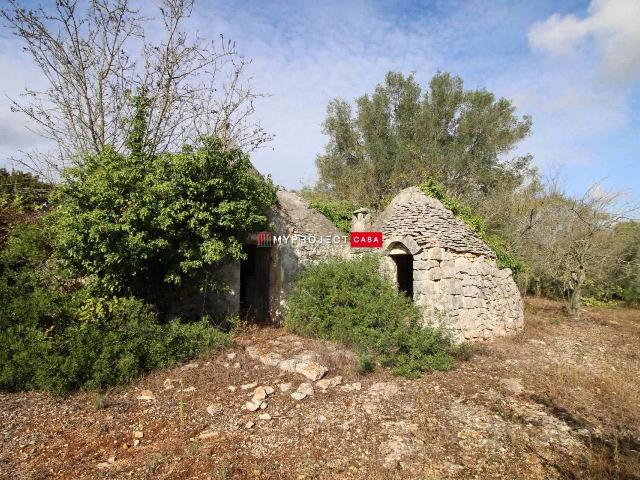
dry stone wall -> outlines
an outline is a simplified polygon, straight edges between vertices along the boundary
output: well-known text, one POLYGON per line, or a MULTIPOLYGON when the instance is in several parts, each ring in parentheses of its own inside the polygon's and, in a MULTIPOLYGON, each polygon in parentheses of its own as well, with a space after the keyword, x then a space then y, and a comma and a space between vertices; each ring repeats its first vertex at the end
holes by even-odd
POLYGON ((493 337, 513 334, 523 326, 523 306, 520 294, 509 269, 498 269, 494 260, 472 254, 463 254, 435 247, 422 251, 414 260, 414 301, 422 310, 425 324, 438 324, 442 321, 453 331, 455 341, 470 341, 485 340, 493 337))
MULTIPOLYGON (((387 254, 399 245, 413 256, 413 300, 422 309, 425 326, 444 322, 452 331, 456 341, 474 341, 512 334, 523 327, 523 306, 520 294, 509 269, 499 269, 496 264, 494 252, 472 231, 438 200, 428 197, 417 188, 411 187, 400 192, 375 222, 374 229, 383 231, 384 236, 383 255, 387 254)), ((381 258, 381 271, 394 281, 396 277, 395 262, 388 256, 381 258)))
POLYGON ((282 318, 286 297, 293 281, 303 266, 334 256, 347 257, 349 253, 348 245, 343 239, 344 234, 337 229, 325 216, 312 209, 308 205, 301 197, 294 193, 281 190, 277 192, 278 204, 271 212, 270 217, 274 235, 289 237, 281 242, 274 242, 271 252, 270 293, 271 316, 275 321, 282 318), (337 236, 341 241, 335 242, 337 236))

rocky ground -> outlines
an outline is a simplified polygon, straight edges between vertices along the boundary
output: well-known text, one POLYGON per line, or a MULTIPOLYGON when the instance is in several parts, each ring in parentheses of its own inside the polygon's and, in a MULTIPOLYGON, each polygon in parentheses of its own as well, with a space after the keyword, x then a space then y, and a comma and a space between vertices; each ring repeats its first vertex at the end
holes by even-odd
POLYGON ((330 343, 298 338, 276 328, 253 329, 238 338, 234 348, 167 371, 156 372, 127 387, 111 390, 102 395, 79 393, 62 399, 39 393, 0 394, 0 477, 13 479, 86 478, 125 478, 204 479, 409 478, 432 479, 503 478, 551 479, 556 478, 640 478, 640 312, 622 309, 587 309, 579 320, 566 318, 557 303, 539 300, 527 302, 525 333, 515 338, 498 340, 474 348, 474 355, 451 372, 429 374, 418 380, 406 380, 382 371, 363 375, 357 371, 353 354, 330 343))

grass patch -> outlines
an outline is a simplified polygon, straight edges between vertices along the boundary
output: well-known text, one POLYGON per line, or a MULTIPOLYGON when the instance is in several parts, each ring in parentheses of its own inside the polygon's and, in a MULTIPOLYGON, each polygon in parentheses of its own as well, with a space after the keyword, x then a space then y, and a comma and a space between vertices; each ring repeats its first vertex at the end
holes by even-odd
POLYGON ((367 371, 378 365, 391 368, 394 373, 413 379, 425 371, 450 369, 455 364, 448 335, 442 329, 422 328, 420 324, 420 312, 410 299, 398 293, 392 284, 378 274, 378 258, 368 255, 352 260, 333 259, 309 266, 298 277, 290 294, 285 319, 285 326, 297 334, 340 342, 354 349, 359 357, 359 370, 367 371))

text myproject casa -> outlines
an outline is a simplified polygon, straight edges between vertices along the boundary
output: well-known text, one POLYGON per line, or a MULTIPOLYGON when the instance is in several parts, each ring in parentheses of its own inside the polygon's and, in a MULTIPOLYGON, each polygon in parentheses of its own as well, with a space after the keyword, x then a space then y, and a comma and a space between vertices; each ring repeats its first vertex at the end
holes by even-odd
POLYGON ((351 246, 382 246, 382 235, 378 232, 353 232, 349 235, 299 235, 295 234, 289 235, 271 235, 271 241, 275 244, 286 244, 296 242, 315 244, 331 243, 336 244, 350 242, 351 246))

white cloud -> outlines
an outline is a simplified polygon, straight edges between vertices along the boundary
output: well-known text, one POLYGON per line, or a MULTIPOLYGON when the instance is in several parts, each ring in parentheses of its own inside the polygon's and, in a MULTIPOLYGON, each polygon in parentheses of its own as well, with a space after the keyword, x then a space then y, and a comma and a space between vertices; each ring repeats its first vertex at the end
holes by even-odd
POLYGON ((529 43, 533 49, 560 56, 573 53, 581 46, 589 46, 591 40, 601 56, 601 68, 608 78, 617 82, 631 81, 640 77, 640 0, 593 0, 588 9, 588 15, 584 18, 579 18, 572 14, 563 16, 555 14, 542 22, 535 23, 529 30, 529 43))

